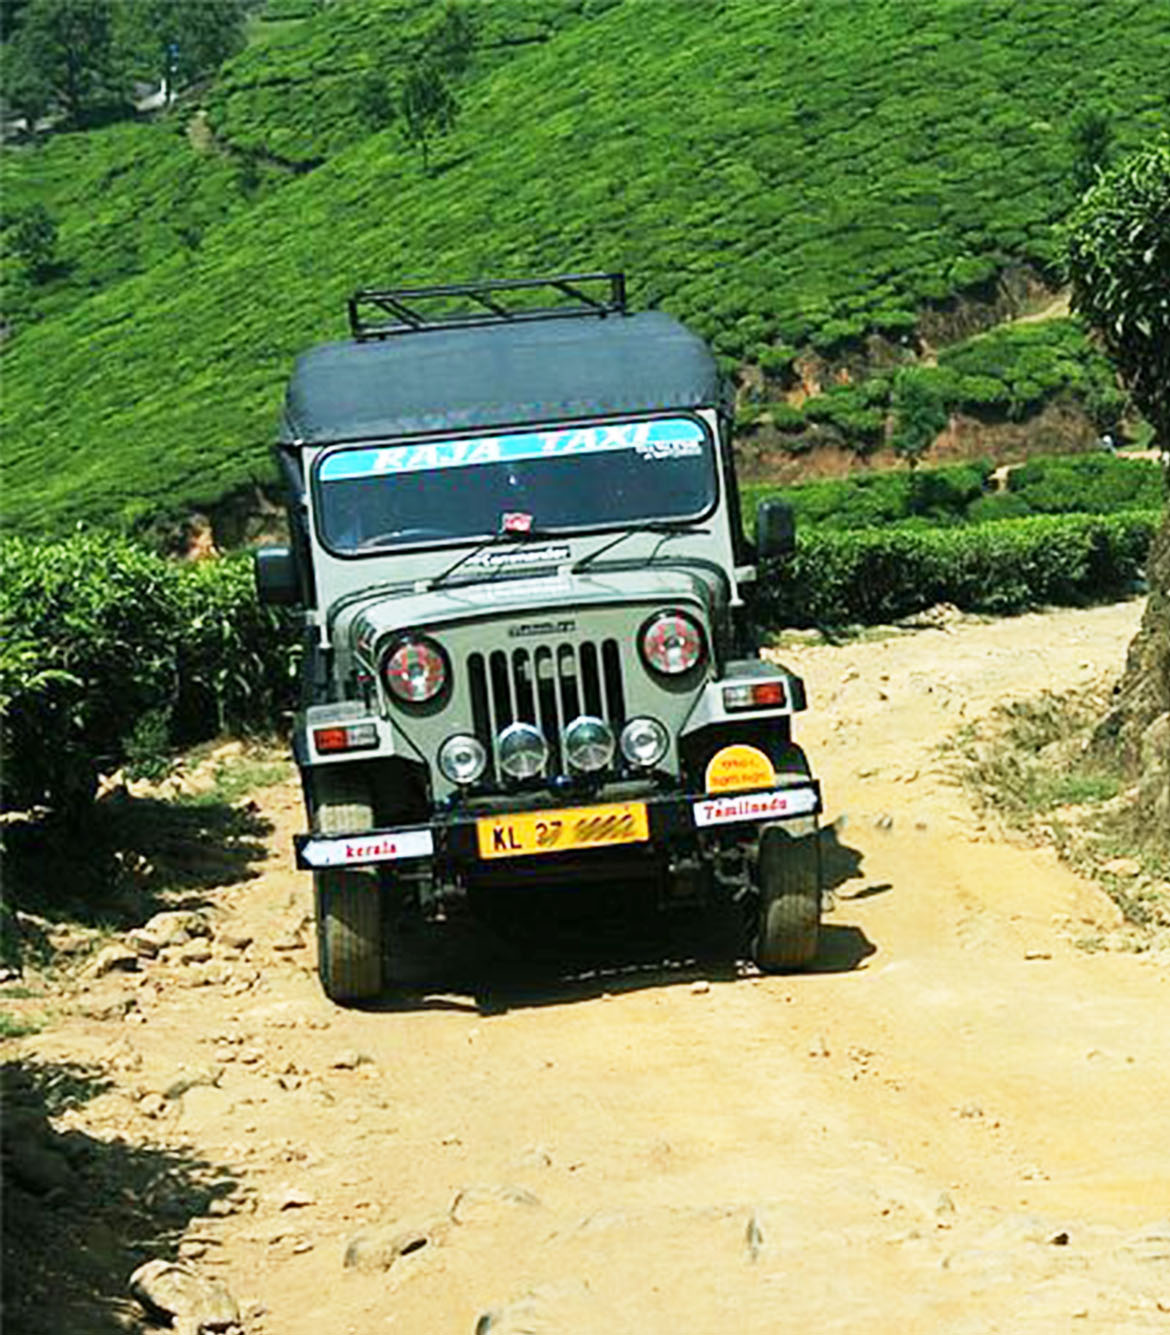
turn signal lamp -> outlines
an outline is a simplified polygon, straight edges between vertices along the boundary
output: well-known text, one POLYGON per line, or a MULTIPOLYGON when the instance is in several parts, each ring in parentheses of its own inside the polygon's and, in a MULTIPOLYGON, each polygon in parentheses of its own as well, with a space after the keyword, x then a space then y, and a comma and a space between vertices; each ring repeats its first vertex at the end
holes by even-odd
POLYGON ((312 730, 315 749, 319 754, 335 754, 351 751, 376 749, 379 743, 377 725, 371 722, 323 727, 312 730))
POLYGON ((735 711, 782 707, 787 704, 787 693, 784 681, 778 679, 751 683, 744 683, 725 686, 722 692, 723 704, 726 711, 735 711))

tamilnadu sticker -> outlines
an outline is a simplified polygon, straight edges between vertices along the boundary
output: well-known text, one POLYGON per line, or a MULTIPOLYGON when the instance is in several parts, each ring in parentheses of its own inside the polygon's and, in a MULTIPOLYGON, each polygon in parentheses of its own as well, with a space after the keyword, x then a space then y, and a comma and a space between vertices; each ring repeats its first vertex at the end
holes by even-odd
POLYGON ((763 752, 752 746, 740 744, 723 748, 712 757, 706 769, 705 784, 707 792, 721 792, 769 788, 775 783, 775 773, 771 761, 763 752))

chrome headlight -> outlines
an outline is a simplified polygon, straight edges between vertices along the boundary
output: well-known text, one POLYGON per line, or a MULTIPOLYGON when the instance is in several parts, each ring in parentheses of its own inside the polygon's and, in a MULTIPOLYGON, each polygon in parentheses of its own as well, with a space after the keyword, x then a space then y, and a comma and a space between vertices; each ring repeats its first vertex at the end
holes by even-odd
POLYGON ((631 764, 641 768, 652 768, 662 760, 669 748, 669 735, 664 725, 656 719, 645 717, 638 717, 629 721, 622 730, 620 738, 620 748, 623 756, 631 764))
POLYGON ((702 630, 692 617, 682 611, 664 611, 657 614, 643 627, 640 637, 641 651, 645 662, 655 671, 667 676, 679 676, 698 666, 704 655, 704 640, 702 630))
POLYGON ((506 727, 496 740, 500 766, 506 774, 515 779, 531 778, 543 772, 548 759, 548 744, 539 729, 529 723, 517 722, 506 727))
POLYGON ((472 784, 481 777, 486 767, 487 755, 483 745, 476 737, 466 734, 457 734, 446 739, 438 751, 438 765, 440 770, 449 781, 462 785, 472 784))
POLYGON ((564 743, 566 758, 574 769, 585 772, 600 771, 611 763, 615 749, 615 740, 612 730, 604 720, 594 716, 583 715, 572 721, 565 730, 564 743))

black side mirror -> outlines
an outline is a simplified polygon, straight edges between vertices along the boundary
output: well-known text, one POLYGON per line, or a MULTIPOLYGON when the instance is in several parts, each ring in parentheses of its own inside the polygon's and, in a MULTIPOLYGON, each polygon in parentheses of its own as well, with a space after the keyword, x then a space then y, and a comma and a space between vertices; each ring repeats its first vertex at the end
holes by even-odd
POLYGON ((756 546, 759 559, 772 559, 791 555, 796 549, 796 522, 794 508, 787 502, 774 499, 765 499, 758 504, 756 523, 756 546))
POLYGON ((289 548, 280 546, 258 548, 254 553, 254 572, 258 599, 264 605, 295 605, 301 603, 301 589, 292 552, 289 548))

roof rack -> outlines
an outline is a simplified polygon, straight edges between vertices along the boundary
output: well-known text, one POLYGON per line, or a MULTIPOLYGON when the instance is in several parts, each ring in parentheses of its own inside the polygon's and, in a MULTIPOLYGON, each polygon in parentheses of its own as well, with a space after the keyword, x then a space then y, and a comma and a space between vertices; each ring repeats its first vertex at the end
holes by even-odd
POLYGON ((404 334, 517 323, 554 318, 597 316, 626 313, 625 273, 601 272, 509 280, 494 280, 439 286, 360 290, 348 300, 349 326, 355 341, 375 340, 404 334), (557 305, 531 305, 513 300, 515 294, 539 292, 542 288, 562 299, 557 305))

